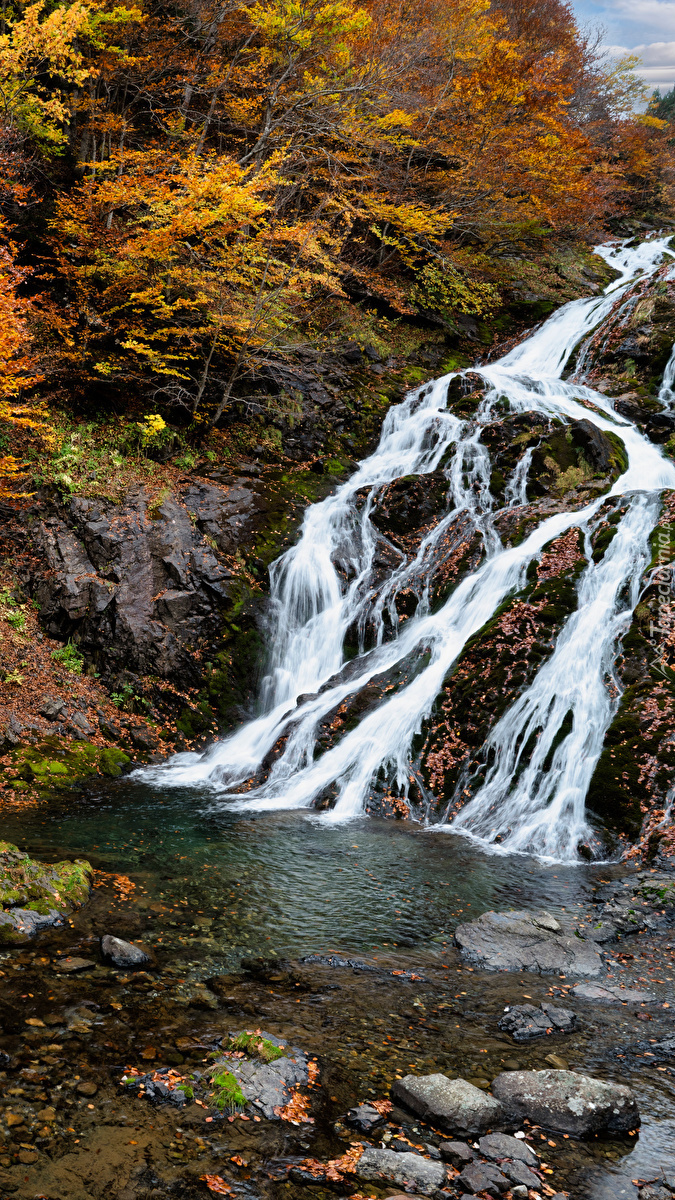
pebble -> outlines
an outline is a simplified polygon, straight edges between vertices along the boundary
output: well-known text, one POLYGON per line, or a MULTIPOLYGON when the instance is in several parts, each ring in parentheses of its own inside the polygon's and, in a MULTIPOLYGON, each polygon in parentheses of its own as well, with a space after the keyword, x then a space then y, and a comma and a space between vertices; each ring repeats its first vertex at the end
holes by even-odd
POLYGON ((9 1112, 5 1118, 6 1125, 10 1128, 19 1126, 24 1124, 24 1117, 20 1114, 9 1112))
POLYGON ((83 1081, 77 1085, 76 1091, 81 1095, 92 1097, 98 1092, 98 1086, 94 1083, 90 1081, 83 1081))

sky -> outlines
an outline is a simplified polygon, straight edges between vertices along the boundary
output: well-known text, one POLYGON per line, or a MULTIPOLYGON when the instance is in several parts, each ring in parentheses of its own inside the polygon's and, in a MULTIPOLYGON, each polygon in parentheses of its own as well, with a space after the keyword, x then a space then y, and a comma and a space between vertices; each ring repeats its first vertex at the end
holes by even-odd
POLYGON ((571 0, 581 25, 601 25, 605 31, 604 44, 615 54, 631 52, 643 59, 639 73, 646 81, 650 90, 658 87, 663 92, 672 88, 675 83, 675 0, 571 0))

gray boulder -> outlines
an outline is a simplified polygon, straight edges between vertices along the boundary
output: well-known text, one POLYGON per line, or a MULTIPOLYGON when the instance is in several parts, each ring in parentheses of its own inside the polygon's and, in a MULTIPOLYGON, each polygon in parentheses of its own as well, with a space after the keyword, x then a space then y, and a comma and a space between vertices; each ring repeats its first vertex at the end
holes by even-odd
POLYGON ((441 1074, 419 1076, 409 1075, 395 1081, 390 1092, 396 1099, 421 1117, 452 1133, 467 1134, 477 1134, 483 1132, 500 1121, 503 1115, 502 1107, 494 1097, 462 1079, 451 1080, 441 1074))
POLYGON ((496 1197, 510 1189, 510 1182, 506 1175, 494 1165, 487 1163, 472 1163, 462 1171, 457 1181, 459 1185, 464 1187, 469 1194, 486 1194, 496 1197))
POLYGON ((594 941, 568 935, 557 920, 547 912, 512 911, 501 913, 491 911, 483 914, 472 922, 458 926, 455 932, 455 940, 465 960, 489 969, 512 971, 526 970, 541 973, 555 973, 595 978, 604 975, 606 970, 598 946, 594 941))
POLYGON ((558 1070, 512 1071, 501 1073, 493 1083, 493 1091, 507 1112, 517 1120, 527 1119, 535 1124, 561 1132, 581 1136, 597 1133, 622 1133, 637 1129, 640 1123, 639 1111, 632 1091, 626 1086, 594 1079, 572 1071, 558 1070))
POLYGON ((480 1152, 484 1157, 498 1161, 505 1158, 518 1159, 531 1166, 536 1166, 538 1161, 537 1156, 526 1142, 503 1133, 491 1133, 480 1138, 478 1144, 480 1152))
POLYGON ((140 967, 150 963, 151 958, 144 950, 131 943, 110 935, 104 935, 101 939, 101 947, 103 955, 115 965, 120 968, 131 968, 140 967))
POLYGON ((551 1032, 568 1033, 574 1029, 576 1022, 576 1014, 570 1010, 560 1008, 545 1002, 538 1008, 532 1005, 519 1005, 508 1008, 498 1023, 499 1029, 510 1033, 515 1041, 527 1041, 551 1032))
POLYGON ((440 1162, 426 1159, 419 1155, 375 1148, 367 1146, 354 1168, 355 1173, 359 1178, 371 1181, 387 1181, 400 1186, 411 1185, 419 1192, 425 1195, 431 1195, 437 1190, 443 1187, 447 1178, 446 1168, 440 1162))

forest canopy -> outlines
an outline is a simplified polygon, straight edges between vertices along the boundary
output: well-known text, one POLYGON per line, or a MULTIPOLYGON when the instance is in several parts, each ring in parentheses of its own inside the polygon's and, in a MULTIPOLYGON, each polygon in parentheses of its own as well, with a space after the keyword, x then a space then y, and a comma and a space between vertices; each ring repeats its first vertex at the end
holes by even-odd
POLYGON ((506 248, 595 235, 612 216, 669 209, 672 154, 667 123, 653 105, 641 115, 642 90, 631 61, 610 64, 561 0, 249 0, 144 0, 126 5, 88 1, 5 5, 0 38, 0 150, 3 206, 0 257, 0 363, 4 417, 41 427, 45 397, 89 408, 101 403, 172 414, 199 434, 222 420, 239 388, 265 362, 338 338, 366 307, 389 317, 444 322, 489 313, 499 302, 498 282, 488 266, 506 248))

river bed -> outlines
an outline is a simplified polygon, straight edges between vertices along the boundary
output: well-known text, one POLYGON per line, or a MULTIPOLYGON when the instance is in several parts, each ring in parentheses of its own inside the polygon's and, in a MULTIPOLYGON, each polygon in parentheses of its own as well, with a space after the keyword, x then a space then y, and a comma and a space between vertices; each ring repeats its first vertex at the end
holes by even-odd
MULTIPOLYGON (((655 1042, 673 1031, 675 942, 668 931, 641 941, 632 963, 614 968, 625 982, 648 978, 659 1002, 646 1010, 573 1001, 581 1022, 577 1031, 519 1045, 496 1027, 505 1005, 566 998, 571 982, 560 977, 473 971, 460 961, 452 936, 456 925, 488 909, 545 908, 554 913, 590 913, 594 886, 628 874, 618 865, 549 866, 525 856, 492 856, 460 835, 426 831, 412 822, 369 819, 340 826, 303 812, 253 814, 214 809, 211 797, 154 790, 130 777, 33 810, 3 814, 4 833, 36 857, 87 856, 99 872, 92 900, 65 929, 42 935, 32 947, 4 953, 0 983, 4 1033, 1 1048, 24 1076, 25 1104, 34 1088, 60 1112, 70 1095, 64 1124, 29 1139, 26 1125, 18 1127, 18 1153, 31 1160, 17 1185, 11 1147, 2 1184, 16 1196, 99 1197, 123 1161, 129 1182, 115 1194, 124 1197, 207 1195, 198 1175, 217 1170, 239 1194, 317 1198, 328 1193, 287 1182, 286 1169, 304 1155, 333 1158, 346 1148, 334 1125, 351 1105, 386 1095, 396 1074, 445 1072, 486 1087, 502 1070, 544 1068, 553 1052, 573 1069, 631 1084, 638 1096, 643 1122, 638 1138, 585 1142, 532 1132, 544 1144, 551 1184, 579 1200, 637 1196, 633 1181, 675 1171, 675 1074, 630 1050, 647 1035, 655 1042), (313 1126, 244 1130, 240 1121, 204 1125, 204 1112, 179 1113, 119 1093, 119 1078, 128 1066, 200 1063, 214 1032, 260 1027, 309 1050, 319 1060, 322 1089, 313 1126), (107 931, 150 947, 154 964, 141 973, 114 971, 100 961, 98 938, 107 931), (65 1020, 54 1052, 41 1055, 25 1039, 25 1019, 65 1020), (83 956, 91 967, 71 973, 61 969, 66 958, 83 956), (86 1080, 96 1081, 97 1094, 87 1101, 76 1090, 86 1080), (96 1016, 88 1032, 71 1015, 88 1011, 96 1016), (195 1037, 194 1053, 175 1044, 195 1037), (246 1169, 231 1165, 234 1154, 247 1159, 246 1169), (47 1073, 31 1084, 30 1071, 47 1073)), ((428 1143, 433 1134, 403 1114, 407 1137, 428 1143)), ((366 1191, 380 1198, 397 1190, 387 1187, 366 1191)))

